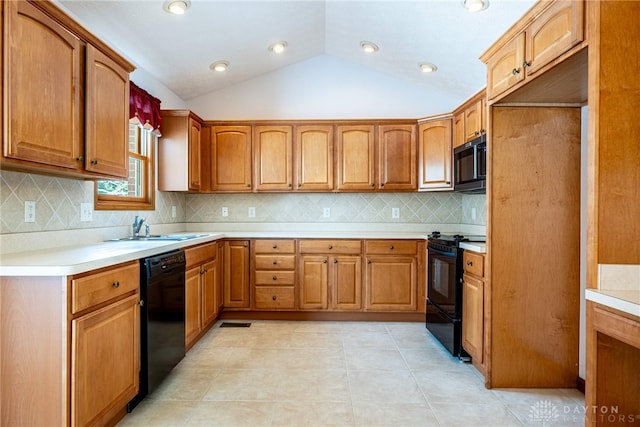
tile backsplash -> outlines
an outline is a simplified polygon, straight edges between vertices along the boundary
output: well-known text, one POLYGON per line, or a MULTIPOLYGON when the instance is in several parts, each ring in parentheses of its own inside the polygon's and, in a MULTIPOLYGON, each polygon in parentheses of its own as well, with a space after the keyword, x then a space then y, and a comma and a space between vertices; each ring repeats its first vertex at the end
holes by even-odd
POLYGON ((8 171, 0 171, 0 234, 129 226, 134 215, 141 215, 151 224, 190 223, 230 223, 234 222, 277 223, 340 223, 455 224, 486 225, 485 196, 453 193, 286 193, 253 194, 189 194, 166 192, 156 192, 156 211, 94 211, 92 222, 80 222, 80 203, 93 203, 93 182, 8 171), (35 222, 24 222, 24 201, 36 201, 36 211, 35 222), (392 208, 399 208, 399 219, 392 218, 392 208), (255 217, 248 217, 249 206, 255 208, 255 217), (222 207, 228 207, 229 216, 222 216, 222 207), (330 208, 330 217, 324 217, 324 208, 330 208), (176 206, 176 218, 171 215, 171 206, 176 206), (471 213, 475 208, 475 220, 471 213))
POLYGON ((186 200, 184 193, 156 192, 156 211, 93 211, 93 221, 87 222, 80 221, 80 203, 90 203, 93 207, 94 193, 94 181, 59 178, 34 174, 29 174, 2 170, 0 174, 0 233, 19 233, 121 226, 131 224, 134 215, 144 216, 149 224, 185 223, 186 200), (25 222, 25 201, 34 201, 36 205, 35 222, 25 222), (172 206, 176 206, 176 217, 172 217, 172 206))

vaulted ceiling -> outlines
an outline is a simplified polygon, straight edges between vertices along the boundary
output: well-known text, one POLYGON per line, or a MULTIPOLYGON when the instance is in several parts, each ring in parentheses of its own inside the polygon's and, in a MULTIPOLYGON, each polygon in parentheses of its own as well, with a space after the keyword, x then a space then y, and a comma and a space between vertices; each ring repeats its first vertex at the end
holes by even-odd
POLYGON ((534 0, 492 0, 488 9, 472 14, 463 8, 461 0, 384 1, 372 0, 223 1, 213 0, 193 0, 185 15, 178 16, 164 12, 162 0, 58 0, 57 3, 95 34, 160 81, 185 101, 256 77, 322 54, 328 54, 375 70, 422 87, 436 89, 464 99, 484 86, 486 79, 485 66, 477 58, 533 4, 534 0), (268 45, 278 41, 286 41, 289 45, 284 53, 277 55, 268 50, 268 45), (364 54, 359 44, 364 40, 378 44, 379 52, 364 54), (209 66, 217 60, 229 61, 229 69, 223 73, 212 71, 209 66), (421 73, 418 67, 419 62, 434 63, 439 69, 434 73, 421 73))

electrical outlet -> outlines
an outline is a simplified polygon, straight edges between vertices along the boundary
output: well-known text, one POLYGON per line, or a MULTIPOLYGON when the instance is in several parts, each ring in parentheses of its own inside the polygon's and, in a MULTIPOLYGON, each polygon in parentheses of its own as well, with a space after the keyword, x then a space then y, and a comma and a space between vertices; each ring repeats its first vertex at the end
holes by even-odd
POLYGON ((248 217, 250 217, 252 218, 256 216, 256 208, 254 207, 248 207, 248 217))
POLYGON ((392 219, 399 219, 400 217, 400 208, 392 208, 392 219))
POLYGON ((331 216, 330 208, 329 207, 325 207, 323 210, 323 217, 328 218, 331 216))
POLYGON ((35 216, 36 202, 34 201, 25 201, 25 214, 24 221, 27 222, 35 222, 35 216))
POLYGON ((93 221, 93 207, 91 203, 81 203, 80 208, 80 221, 83 222, 88 222, 93 221))
POLYGON ((223 217, 228 217, 229 215, 229 211, 228 207, 222 207, 221 209, 221 213, 223 217))
POLYGON ((471 209, 471 218, 472 220, 476 220, 477 214, 476 209, 477 208, 473 207, 471 209))
POLYGON ((177 210, 176 206, 171 206, 171 214, 172 218, 175 218, 177 215, 177 210))

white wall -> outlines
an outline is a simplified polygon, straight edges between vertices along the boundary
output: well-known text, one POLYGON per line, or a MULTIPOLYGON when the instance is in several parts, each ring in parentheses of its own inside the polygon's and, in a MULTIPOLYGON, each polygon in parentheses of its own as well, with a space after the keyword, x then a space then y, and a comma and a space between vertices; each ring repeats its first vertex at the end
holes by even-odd
POLYGON ((143 69, 137 68, 134 72, 130 74, 130 80, 134 82, 139 87, 143 89, 153 96, 161 100, 161 109, 188 109, 186 103, 173 92, 169 89, 161 82, 143 69))
MULTIPOLYGON (((449 95, 426 89, 336 57, 328 55, 320 55, 234 86, 186 101, 189 108, 204 119, 213 120, 256 119, 312 119, 365 118, 416 118, 451 112, 459 103, 449 95)), ((430 75, 424 74, 424 78, 428 79, 430 75)))

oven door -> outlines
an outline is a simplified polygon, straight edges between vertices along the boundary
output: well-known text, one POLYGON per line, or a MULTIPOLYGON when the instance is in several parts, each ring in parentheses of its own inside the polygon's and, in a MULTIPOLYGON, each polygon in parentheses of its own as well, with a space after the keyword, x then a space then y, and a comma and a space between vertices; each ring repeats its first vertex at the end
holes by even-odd
POLYGON ((453 253, 443 252, 432 248, 428 248, 428 277, 427 294, 428 300, 450 316, 452 318, 461 318, 461 307, 456 307, 457 297, 457 282, 456 274, 457 258, 456 254, 457 250, 454 248, 453 253))

